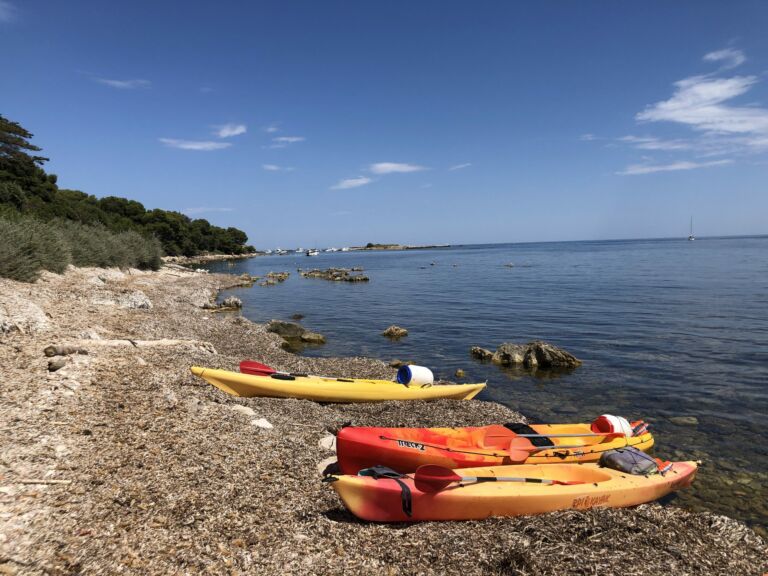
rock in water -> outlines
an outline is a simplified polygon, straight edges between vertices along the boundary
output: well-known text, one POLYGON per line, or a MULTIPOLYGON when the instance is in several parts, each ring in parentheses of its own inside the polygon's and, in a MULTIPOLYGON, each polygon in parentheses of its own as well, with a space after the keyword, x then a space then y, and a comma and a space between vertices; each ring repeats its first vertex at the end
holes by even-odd
POLYGON ((223 300, 221 305, 224 308, 241 309, 243 305, 241 299, 235 296, 229 296, 223 300))
POLYGON ((306 343, 313 344, 325 344, 326 341, 324 336, 322 334, 311 332, 304 332, 300 337, 301 341, 306 343))
POLYGON ((574 368, 579 366, 583 363, 571 354, 551 344, 541 341, 536 341, 526 344, 534 353, 539 367, 544 368, 574 368))
POLYGON ((275 320, 271 320, 267 325, 266 330, 277 334, 284 338, 300 338, 307 330, 297 323, 275 320))
POLYGON ((524 366, 530 369, 571 369, 579 366, 583 363, 571 354, 551 344, 541 341, 534 341, 526 344, 504 343, 498 346, 496 351, 492 354, 489 350, 476 346, 472 347, 470 351, 472 356, 481 360, 491 360, 495 363, 504 366, 524 366))
POLYGON ((407 330, 401 327, 394 325, 392 325, 383 331, 382 335, 392 339, 398 339, 402 337, 407 336, 408 332, 407 330))
POLYGON ((493 355, 492 351, 477 346, 473 346, 470 350, 470 354, 474 357, 478 359, 486 361, 492 359, 493 355))
POLYGON ((504 343, 499 346, 491 358, 494 363, 504 365, 517 365, 523 363, 526 350, 526 346, 512 343, 504 343))

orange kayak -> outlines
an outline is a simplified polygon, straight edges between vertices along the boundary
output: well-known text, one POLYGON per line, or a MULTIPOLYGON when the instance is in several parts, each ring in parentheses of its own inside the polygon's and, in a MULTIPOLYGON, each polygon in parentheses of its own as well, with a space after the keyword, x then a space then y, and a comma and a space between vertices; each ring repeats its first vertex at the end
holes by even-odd
POLYGON ((539 514, 558 510, 603 507, 613 508, 634 506, 656 500, 676 490, 687 487, 693 482, 697 469, 696 462, 673 462, 671 468, 663 475, 658 473, 647 476, 633 475, 592 464, 565 464, 557 466, 524 465, 459 469, 452 472, 462 476, 479 477, 523 477, 527 482, 498 481, 466 484, 454 483, 436 492, 420 490, 411 475, 396 479, 346 475, 328 478, 345 505, 357 517, 367 521, 394 522, 445 520, 475 520, 491 517, 539 514), (544 484, 541 479, 569 484, 544 484))
MULTIPOLYGON (((644 451, 650 450, 654 443, 653 436, 645 430, 637 436, 595 435, 589 423, 547 424, 520 425, 450 428, 397 428, 345 427, 338 432, 336 442, 338 463, 343 474, 356 474, 359 470, 377 465, 384 465, 400 472, 412 472, 421 465, 434 464, 450 468, 458 468, 520 464, 550 464, 596 462, 605 451, 631 446, 644 451), (522 451, 509 451, 514 438, 522 451), (546 438, 525 438, 524 433, 540 434, 546 438)), ((642 421, 631 423, 632 429, 643 430, 642 421)))

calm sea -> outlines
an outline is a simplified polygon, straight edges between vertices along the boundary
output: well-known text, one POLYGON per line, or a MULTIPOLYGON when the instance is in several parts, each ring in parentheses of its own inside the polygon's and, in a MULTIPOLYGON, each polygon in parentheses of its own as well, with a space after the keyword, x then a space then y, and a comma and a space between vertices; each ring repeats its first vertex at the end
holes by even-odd
POLYGON ((719 238, 586 242, 480 245, 400 252, 356 252, 324 254, 311 258, 297 254, 263 257, 209 266, 212 270, 259 275, 272 271, 291 271, 291 277, 282 285, 233 290, 244 302, 244 314, 255 322, 304 314, 303 325, 326 336, 328 344, 303 352, 308 355, 361 355, 414 361, 449 379, 459 367, 468 374, 464 381, 489 381, 482 398, 501 402, 539 422, 587 421, 605 412, 652 421, 659 457, 704 461, 695 488, 676 497, 676 502, 689 508, 718 511, 746 520, 763 532, 768 521, 768 237, 719 238), (493 349, 502 342, 525 342, 541 338, 564 348, 584 361, 583 366, 568 374, 529 374, 481 363, 468 356, 473 344, 493 349), (300 278, 296 268, 354 267, 363 267, 371 282, 351 284, 300 278), (409 336, 395 343, 379 335, 391 323, 408 328, 409 336))

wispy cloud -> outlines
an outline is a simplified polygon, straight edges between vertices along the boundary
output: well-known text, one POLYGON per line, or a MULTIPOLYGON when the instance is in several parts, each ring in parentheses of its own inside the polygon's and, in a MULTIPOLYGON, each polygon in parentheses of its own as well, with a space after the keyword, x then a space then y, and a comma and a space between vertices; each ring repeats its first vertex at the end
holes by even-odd
POLYGON ((427 189, 433 187, 433 184, 431 183, 427 183, 420 185, 419 188, 423 189, 427 189))
POLYGON ((0 0, 0 22, 11 22, 15 20, 17 16, 17 10, 15 6, 6 0, 0 0))
POLYGON ((243 134, 247 132, 247 127, 243 124, 238 124, 228 123, 223 125, 215 126, 215 130, 214 134, 220 138, 227 138, 243 134))
POLYGON ((746 93, 758 82, 756 76, 737 76, 730 78, 716 78, 708 76, 694 76, 675 82, 675 93, 667 100, 654 104, 637 114, 636 119, 642 122, 673 122, 687 125, 695 130, 707 133, 768 135, 768 109, 752 106, 733 106, 725 103, 746 93))
POLYGON ((94 78, 95 81, 104 85, 123 90, 144 89, 150 88, 152 84, 149 80, 141 79, 132 79, 124 80, 100 78, 94 78))
POLYGON ((691 143, 684 140, 676 139, 666 140, 648 136, 635 136, 629 135, 617 139, 621 142, 627 143, 632 145, 636 148, 644 150, 664 150, 668 151, 675 150, 686 150, 691 148, 691 143))
POLYGON ((192 215, 208 213, 229 212, 233 211, 233 208, 221 207, 196 207, 192 208, 186 208, 182 210, 183 214, 192 215))
POLYGON ((620 175, 640 175, 660 172, 683 171, 692 170, 702 168, 731 164, 733 161, 729 159, 704 162, 684 161, 680 161, 664 164, 634 164, 628 166, 622 171, 616 173, 620 175))
POLYGON ((448 168, 449 171, 453 171, 463 169, 472 166, 472 163, 464 163, 460 164, 454 165, 448 168))
POLYGON ((281 136, 279 137, 275 137, 272 139, 272 143, 268 148, 284 148, 292 144, 302 142, 306 140, 306 138, 302 136, 281 136))
POLYGON ((232 144, 227 142, 205 141, 199 141, 165 138, 159 138, 159 141, 168 147, 186 150, 203 151, 210 151, 228 148, 232 144))
POLYGON ((279 124, 277 123, 272 123, 262 128, 264 132, 272 134, 272 133, 276 133, 280 131, 279 124))
POLYGON ((711 52, 706 54, 703 58, 704 61, 715 62, 722 62, 723 69, 728 69, 738 67, 746 61, 746 57, 741 50, 730 48, 726 48, 721 50, 711 52))
POLYGON ((404 163, 380 162, 382 163, 375 163, 370 165, 369 170, 374 174, 381 175, 393 173, 408 173, 426 170, 423 166, 404 163))
POLYGON ((338 183, 331 187, 332 190, 341 190, 355 188, 366 185, 372 182, 371 178, 364 176, 360 176, 341 180, 338 183))
POLYGON ((725 49, 704 54, 703 61, 720 63, 721 67, 714 72, 686 77, 674 83, 671 97, 649 105, 635 115, 636 122, 646 125, 662 123, 680 126, 691 130, 683 137, 659 137, 652 135, 631 135, 618 138, 600 138, 590 134, 581 136, 581 140, 607 140, 614 145, 618 143, 638 149, 667 155, 667 159, 631 164, 616 174, 633 175, 696 169, 729 164, 740 158, 768 152, 768 108, 757 103, 741 104, 737 101, 760 83, 760 77, 753 75, 729 75, 726 71, 741 65, 747 60, 742 51, 732 48, 725 49), (673 159, 669 157, 687 151, 689 158, 673 159), (718 161, 705 159, 719 156, 718 161))
POLYGON ((286 167, 273 164, 262 164, 263 170, 268 171, 277 172, 281 171, 286 172, 294 171, 296 169, 292 167, 286 167))

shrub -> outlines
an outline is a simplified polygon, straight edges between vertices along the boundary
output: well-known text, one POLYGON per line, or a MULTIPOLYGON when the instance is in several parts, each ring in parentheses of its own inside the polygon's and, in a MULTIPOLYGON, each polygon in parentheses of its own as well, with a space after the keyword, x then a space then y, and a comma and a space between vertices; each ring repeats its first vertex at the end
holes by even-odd
POLYGON ((32 282, 38 278, 41 267, 40 261, 37 256, 31 229, 25 221, 13 221, 6 219, 0 219, 0 276, 24 282, 32 282))

